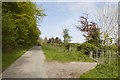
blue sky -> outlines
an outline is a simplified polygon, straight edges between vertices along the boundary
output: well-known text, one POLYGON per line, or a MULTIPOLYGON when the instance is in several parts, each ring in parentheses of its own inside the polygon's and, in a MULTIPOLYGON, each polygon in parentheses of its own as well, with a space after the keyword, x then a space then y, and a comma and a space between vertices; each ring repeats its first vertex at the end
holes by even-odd
POLYGON ((81 24, 79 23, 78 23, 80 16, 86 15, 84 14, 87 13, 89 14, 89 19, 90 21, 94 21, 96 20, 94 16, 95 14, 96 7, 99 8, 103 8, 101 7, 105 4, 104 3, 90 2, 38 2, 36 3, 39 8, 41 5, 44 10, 45 8, 45 12, 47 15, 42 21, 42 23, 38 23, 42 26, 38 26, 40 30, 42 33, 40 37, 42 37, 44 40, 44 37, 49 37, 47 38, 54 37, 58 37, 62 39, 63 41, 63 33, 62 33, 64 28, 68 28, 70 30, 69 32, 72 37, 71 42, 78 43, 82 43, 86 40, 85 39, 82 35, 84 34, 75 28, 75 24, 81 24))

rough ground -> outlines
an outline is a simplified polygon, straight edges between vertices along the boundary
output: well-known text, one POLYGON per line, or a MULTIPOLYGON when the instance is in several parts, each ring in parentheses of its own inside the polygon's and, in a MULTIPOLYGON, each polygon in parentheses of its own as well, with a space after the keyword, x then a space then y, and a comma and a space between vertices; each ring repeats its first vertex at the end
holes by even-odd
POLYGON ((37 46, 36 46, 34 47, 28 51, 17 60, 8 68, 3 72, 2 77, 5 78, 79 78, 81 74, 82 74, 87 71, 94 68, 97 64, 98 63, 92 62, 93 63, 83 62, 78 62, 62 63, 54 61, 50 62, 46 61, 48 62, 45 61, 45 57, 42 50, 41 51, 41 47, 37 46))
POLYGON ((82 74, 90 70, 91 69, 96 68, 94 67, 98 64, 94 62, 90 63, 92 62, 71 62, 67 63, 53 62, 48 62, 45 64, 46 68, 47 74, 49 78, 79 78, 81 74, 82 74))

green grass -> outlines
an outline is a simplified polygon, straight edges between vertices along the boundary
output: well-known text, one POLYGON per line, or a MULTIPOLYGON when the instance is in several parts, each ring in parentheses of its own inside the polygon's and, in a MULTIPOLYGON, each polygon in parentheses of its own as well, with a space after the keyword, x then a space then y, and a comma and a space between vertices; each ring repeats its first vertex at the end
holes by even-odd
POLYGON ((91 70, 86 73, 85 73, 79 77, 82 78, 118 78, 118 64, 117 60, 109 63, 108 62, 106 63, 97 65, 96 68, 95 68, 91 70))
POLYGON ((27 47, 25 48, 18 48, 9 52, 3 53, 2 56, 2 69, 3 71, 15 61, 29 49, 32 47, 27 47))
POLYGON ((62 46, 56 46, 45 44, 47 45, 43 45, 42 48, 44 52, 45 56, 46 54, 46 59, 49 61, 53 60, 63 62, 77 61, 86 62, 92 62, 94 61, 82 53, 75 50, 75 48, 72 48, 72 49, 71 53, 70 51, 66 51, 64 47, 62 46))

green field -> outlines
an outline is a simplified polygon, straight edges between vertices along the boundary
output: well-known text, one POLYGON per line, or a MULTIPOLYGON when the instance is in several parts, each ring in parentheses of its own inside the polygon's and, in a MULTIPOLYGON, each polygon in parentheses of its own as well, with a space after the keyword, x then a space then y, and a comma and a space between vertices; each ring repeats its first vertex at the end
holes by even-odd
POLYGON ((32 47, 25 47, 23 48, 18 48, 16 49, 2 54, 2 69, 3 71, 15 61, 21 56, 29 49, 32 47))
POLYGON ((57 45, 46 44, 42 46, 42 48, 44 52, 45 56, 46 54, 46 59, 49 61, 54 60, 64 62, 76 61, 85 62, 92 62, 94 61, 87 56, 80 52, 76 51, 76 48, 74 47, 72 47, 72 51, 67 51, 62 44, 58 46, 59 45, 57 45))

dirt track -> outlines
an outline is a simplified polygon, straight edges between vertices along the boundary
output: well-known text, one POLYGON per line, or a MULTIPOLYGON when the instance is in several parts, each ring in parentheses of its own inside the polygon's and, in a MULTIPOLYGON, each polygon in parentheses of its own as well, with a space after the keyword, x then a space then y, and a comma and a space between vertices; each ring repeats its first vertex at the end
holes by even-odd
POLYGON ((94 62, 90 63, 92 62, 76 62, 62 63, 58 62, 54 61, 56 62, 46 62, 45 64, 46 68, 46 72, 48 76, 48 78, 79 78, 81 74, 82 74, 90 70, 91 69, 96 68, 94 67, 98 64, 94 62))

